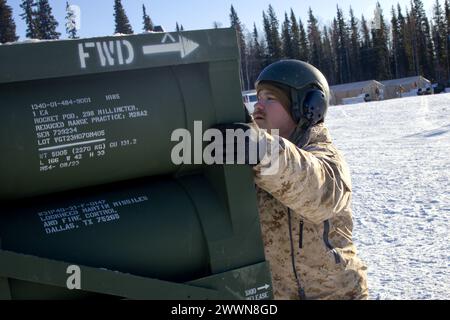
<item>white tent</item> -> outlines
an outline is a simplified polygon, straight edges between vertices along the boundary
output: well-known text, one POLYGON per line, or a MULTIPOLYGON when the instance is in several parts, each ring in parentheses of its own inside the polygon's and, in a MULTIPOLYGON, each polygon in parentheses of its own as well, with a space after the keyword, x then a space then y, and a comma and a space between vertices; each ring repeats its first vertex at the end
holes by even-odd
POLYGON ((414 77, 409 77, 390 80, 380 82, 385 86, 385 99, 391 99, 411 95, 416 95, 419 88, 423 90, 431 86, 431 82, 427 79, 421 76, 412 76, 414 77))
POLYGON ((331 93, 331 99, 330 103, 333 105, 338 105, 342 104, 346 101, 348 101, 348 98, 363 97, 363 101, 377 101, 383 99, 384 87, 380 82, 373 80, 364 81, 349 83, 332 86, 330 87, 331 93))

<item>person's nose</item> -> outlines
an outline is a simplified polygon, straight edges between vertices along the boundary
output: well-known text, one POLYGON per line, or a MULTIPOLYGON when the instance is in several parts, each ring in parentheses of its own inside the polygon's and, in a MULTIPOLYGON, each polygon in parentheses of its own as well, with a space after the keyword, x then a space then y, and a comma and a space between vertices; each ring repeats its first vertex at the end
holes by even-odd
POLYGON ((254 111, 262 111, 264 110, 264 106, 261 102, 261 100, 259 100, 255 103, 254 107, 254 111))

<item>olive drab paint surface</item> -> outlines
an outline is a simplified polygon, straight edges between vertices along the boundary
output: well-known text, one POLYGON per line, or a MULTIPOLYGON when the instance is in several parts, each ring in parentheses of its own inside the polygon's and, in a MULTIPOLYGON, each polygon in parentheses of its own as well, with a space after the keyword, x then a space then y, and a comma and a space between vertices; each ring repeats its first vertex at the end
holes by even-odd
POLYGON ((239 55, 235 31, 229 28, 176 33, 163 33, 8 45, 0 46, 0 182, 0 299, 73 299, 95 297, 142 299, 271 299, 273 295, 270 271, 264 256, 252 171, 248 166, 207 166, 186 164, 178 166, 171 162, 171 151, 176 142, 170 141, 174 129, 185 128, 194 136, 194 121, 202 121, 204 131, 215 124, 245 120, 239 78, 239 55), (80 290, 70 290, 66 287, 71 275, 68 270, 77 270, 80 290))
POLYGON ((178 128, 192 129, 194 120, 202 120, 205 129, 216 123, 244 118, 237 67, 238 54, 234 31, 225 29, 196 32, 166 33, 61 41, 51 41, 0 46, 1 71, 0 76, 0 146, 2 153, 0 160, 0 200, 14 199, 139 177, 173 173, 180 169, 171 162, 170 152, 175 143, 170 143, 171 133, 178 128))

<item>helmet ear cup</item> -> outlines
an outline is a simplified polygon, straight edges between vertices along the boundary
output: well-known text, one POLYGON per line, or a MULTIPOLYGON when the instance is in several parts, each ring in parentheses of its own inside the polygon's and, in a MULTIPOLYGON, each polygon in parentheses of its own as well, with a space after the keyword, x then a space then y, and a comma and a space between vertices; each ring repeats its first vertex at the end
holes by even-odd
POLYGON ((303 102, 303 115, 310 124, 313 125, 320 122, 324 120, 327 110, 328 106, 328 102, 324 93, 320 90, 312 90, 307 93, 303 102))

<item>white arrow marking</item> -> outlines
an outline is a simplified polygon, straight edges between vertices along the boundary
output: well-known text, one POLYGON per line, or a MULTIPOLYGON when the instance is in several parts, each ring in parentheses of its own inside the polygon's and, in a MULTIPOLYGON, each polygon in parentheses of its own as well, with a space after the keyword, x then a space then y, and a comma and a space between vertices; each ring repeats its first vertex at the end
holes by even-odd
POLYGON ((199 44, 189 39, 179 36, 179 42, 173 43, 155 45, 151 45, 143 46, 143 51, 144 55, 162 53, 176 52, 179 51, 182 59, 188 55, 198 48, 199 44))
POLYGON ((266 290, 270 287, 268 284, 263 285, 265 286, 260 287, 256 288, 259 290, 257 291, 266 290))

